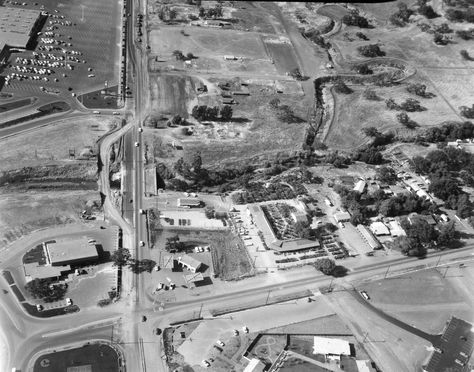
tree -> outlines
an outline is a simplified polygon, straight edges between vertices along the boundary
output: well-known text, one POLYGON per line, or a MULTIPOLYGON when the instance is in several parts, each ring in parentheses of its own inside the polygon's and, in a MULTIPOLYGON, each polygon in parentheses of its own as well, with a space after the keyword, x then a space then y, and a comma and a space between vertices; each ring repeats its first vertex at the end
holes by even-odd
POLYGON ((345 15, 342 19, 342 22, 347 25, 352 26, 357 26, 361 28, 369 28, 371 27, 368 21, 365 17, 361 16, 357 10, 352 10, 349 14, 345 15))
POLYGON ((443 23, 437 27, 436 28, 435 30, 436 32, 444 34, 451 33, 453 32, 453 28, 452 30, 447 23, 443 23))
POLYGON ((461 49, 460 54, 463 58, 464 59, 469 61, 473 61, 474 59, 474 58, 470 56, 470 54, 466 51, 468 50, 462 50, 461 49))
POLYGON ((426 92, 426 85, 419 83, 409 83, 407 87, 407 91, 412 94, 418 95, 418 96, 426 98, 431 98, 435 95, 434 94, 426 92))
POLYGON ((421 106, 419 101, 415 99, 411 98, 407 98, 405 101, 400 104, 400 108, 405 111, 410 112, 425 111, 426 109, 425 107, 421 106))
POLYGON ((269 105, 273 108, 275 109, 279 107, 280 103, 280 99, 278 98, 272 98, 274 99, 270 100, 269 105))
POLYGON ((366 64, 361 64, 363 65, 358 66, 356 70, 357 70, 358 73, 364 75, 368 75, 373 74, 373 70, 369 68, 370 67, 366 64))
POLYGON ((314 267, 321 272, 326 275, 331 275, 336 267, 335 261, 332 260, 328 258, 321 258, 323 259, 319 259, 314 263, 314 267))
POLYGON ((379 98, 374 89, 367 88, 364 92, 363 94, 364 98, 368 100, 372 100, 374 101, 379 100, 379 98))
POLYGON ((436 32, 433 39, 434 43, 438 45, 447 45, 449 42, 449 38, 445 35, 441 33, 437 32, 436 32))
POLYGON ((402 2, 398 4, 398 11, 390 16, 390 22, 395 25, 401 27, 405 26, 405 25, 409 20, 410 16, 414 13, 413 10, 409 9, 407 5, 402 2))
POLYGON ((438 236, 437 240, 437 244, 440 246, 448 247, 452 245, 453 243, 457 241, 458 237, 458 232, 456 231, 454 221, 450 221, 440 227, 438 236))
POLYGON ((150 273, 156 265, 156 263, 154 260, 146 259, 141 260, 131 259, 128 264, 129 268, 133 271, 131 272, 138 274, 146 271, 150 273))
POLYGON ((233 112, 233 108, 227 105, 220 109, 220 115, 222 119, 223 120, 228 121, 232 118, 233 112))
POLYGON ((410 119, 406 112, 402 112, 396 115, 398 121, 407 128, 410 129, 415 129, 418 125, 417 123, 410 119))
POLYGON ((126 248, 119 248, 111 254, 111 261, 113 261, 113 266, 118 266, 120 267, 126 265, 129 260, 130 260, 131 256, 131 255, 130 251, 126 248))
POLYGON ((215 208, 211 206, 206 206, 205 210, 204 211, 206 218, 210 219, 214 219, 216 216, 215 212, 215 208))
POLYGON ((353 90, 347 86, 343 80, 338 78, 334 85, 334 88, 337 93, 345 94, 349 94, 353 92, 353 90))
POLYGON ((465 117, 470 119, 474 119, 474 103, 470 108, 467 106, 462 106, 460 107, 460 111, 461 115, 465 117))
POLYGON ((434 18, 439 17, 439 16, 433 9, 430 5, 424 4, 422 5, 420 5, 418 9, 418 13, 424 16, 429 19, 433 19, 434 18))
POLYGON ((177 235, 167 238, 165 245, 165 249, 169 252, 173 253, 176 252, 181 251, 185 248, 185 244, 184 243, 180 241, 180 239, 178 235, 177 235))
POLYGON ((394 184, 397 180, 397 175, 394 169, 390 167, 384 166, 382 166, 376 170, 377 178, 382 182, 390 184, 394 184))
POLYGON ((172 54, 176 59, 177 60, 184 60, 185 58, 183 53, 181 52, 183 51, 178 50, 174 50, 172 53, 172 54))
POLYGON ((444 177, 440 177, 442 178, 437 178, 431 179, 431 183, 429 187, 429 192, 431 192, 437 197, 441 199, 446 201, 451 195, 456 196, 460 194, 461 190, 458 183, 455 179, 444 177))
POLYGON ((415 240, 405 236, 400 236, 395 238, 393 242, 393 248, 401 251, 402 254, 409 256, 420 257, 424 257, 426 254, 426 248, 421 244, 415 240))
POLYGON ((393 98, 389 98, 385 100, 386 106, 389 110, 400 110, 400 106, 397 104, 393 98))
POLYGON ((204 18, 206 14, 206 11, 204 7, 200 6, 199 9, 199 16, 200 18, 204 18))
POLYGON ((372 137, 376 137, 381 135, 381 134, 378 130, 378 129, 372 126, 370 127, 368 127, 362 128, 362 132, 367 136, 372 137))
POLYGON ((357 48, 358 51, 362 56, 371 58, 381 56, 385 56, 385 52, 381 50, 378 44, 368 44, 370 45, 361 46, 357 48))
POLYGON ((173 8, 169 10, 168 16, 170 20, 174 20, 177 17, 178 13, 176 9, 173 8))
POLYGON ((465 40, 469 40, 474 39, 474 28, 470 28, 469 30, 460 30, 456 31, 456 35, 462 39, 465 40))
POLYGON ((201 171, 202 167, 202 159, 199 152, 197 152, 193 155, 192 166, 194 173, 198 173, 201 171))
POLYGON ((41 299, 47 303, 52 302, 58 301, 64 298, 67 291, 67 285, 63 284, 53 284, 50 280, 46 279, 40 279, 36 278, 25 285, 25 289, 29 292, 32 297, 36 299, 41 299))

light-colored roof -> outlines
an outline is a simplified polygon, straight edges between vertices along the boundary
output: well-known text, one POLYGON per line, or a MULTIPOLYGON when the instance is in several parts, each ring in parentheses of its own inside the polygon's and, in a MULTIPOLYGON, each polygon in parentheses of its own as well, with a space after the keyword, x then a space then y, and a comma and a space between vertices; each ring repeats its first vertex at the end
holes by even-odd
POLYGON ((196 198, 179 198, 178 201, 178 205, 183 206, 199 206, 201 202, 201 200, 196 198))
POLYGON ((381 247, 380 243, 379 243, 373 235, 371 231, 367 229, 364 225, 359 224, 356 228, 372 249, 377 249, 381 247))
POLYGON ((370 228, 375 235, 390 235, 390 231, 389 230, 385 224, 379 221, 375 221, 377 222, 373 222, 370 226, 370 228))
POLYGON ((30 35, 34 25, 41 13, 41 11, 18 8, 13 8, 0 6, 0 39, 3 43, 12 47, 16 47, 25 48, 30 38, 30 35))
POLYGON ((191 267, 197 269, 202 263, 198 260, 188 255, 184 255, 180 257, 179 256, 178 261, 186 266, 191 267))
POLYGON ((252 359, 251 359, 249 363, 245 368, 243 372, 260 372, 264 371, 265 366, 266 365, 259 360, 260 359, 254 358, 252 359))
POLYGON ((292 219, 296 222, 306 222, 308 221, 307 214, 303 212, 297 211, 291 213, 292 219))
POLYGON ((407 235, 406 234, 405 232, 398 221, 390 221, 389 224, 390 234, 394 237, 407 235))
POLYGON ((31 277, 31 280, 36 279, 46 279, 61 276, 62 272, 70 271, 71 269, 69 265, 63 266, 37 265, 39 264, 35 262, 22 265, 24 266, 25 277, 31 277))
POLYGON ((335 213, 334 216, 333 216, 337 223, 338 222, 342 222, 350 220, 351 216, 349 212, 337 212, 339 213, 335 213))
POLYGON ((368 360, 356 360, 356 364, 357 366, 358 372, 373 372, 376 370, 370 365, 370 361, 368 360))
POLYGON ((186 275, 184 275, 186 282, 190 283, 198 282, 204 280, 203 274, 199 272, 199 273, 190 274, 186 275))
POLYGON ((320 244, 319 241, 314 241, 306 239, 297 239, 293 240, 282 241, 278 240, 272 242, 271 248, 277 251, 282 252, 295 251, 308 249, 315 248, 319 248, 320 244))
POLYGON ((313 354, 321 354, 325 355, 329 354, 336 355, 349 355, 351 354, 350 350, 350 346, 349 342, 341 339, 323 337, 315 336, 314 339, 313 354))
POLYGON ((98 254, 95 245, 88 243, 87 237, 82 237, 82 238, 52 243, 47 244, 47 251, 49 262, 52 264, 59 264, 63 262, 76 261, 76 260, 98 258, 98 254))
POLYGON ((364 190, 366 186, 366 182, 362 180, 359 180, 355 185, 353 189, 355 191, 359 191, 357 192, 362 193, 364 190))

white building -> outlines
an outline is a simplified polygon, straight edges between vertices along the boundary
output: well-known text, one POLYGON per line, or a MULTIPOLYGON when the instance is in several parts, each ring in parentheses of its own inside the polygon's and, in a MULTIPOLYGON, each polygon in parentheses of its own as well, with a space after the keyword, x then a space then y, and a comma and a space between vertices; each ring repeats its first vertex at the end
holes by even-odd
POLYGON ((185 267, 193 273, 195 273, 201 268, 202 264, 201 262, 194 258, 188 255, 184 255, 178 258, 178 263, 182 264, 185 267))
POLYGON ((351 356, 350 346, 349 342, 341 339, 323 337, 315 336, 314 339, 313 354, 320 354, 324 355, 328 358, 333 359, 333 357, 339 358, 342 355, 351 356))
POLYGON ((367 183, 365 181, 361 180, 359 180, 355 185, 353 189, 355 191, 360 192, 358 193, 363 193, 365 190, 367 186, 367 183))
POLYGON ((370 225, 370 227, 371 231, 377 236, 390 235, 390 232, 386 225, 382 222, 378 221, 374 222, 370 225))

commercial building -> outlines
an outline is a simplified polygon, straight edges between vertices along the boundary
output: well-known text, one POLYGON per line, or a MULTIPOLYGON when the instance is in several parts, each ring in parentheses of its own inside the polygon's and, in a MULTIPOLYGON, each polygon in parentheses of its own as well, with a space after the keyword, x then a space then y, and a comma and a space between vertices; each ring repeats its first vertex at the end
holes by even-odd
POLYGON ((314 241, 306 239, 296 239, 292 240, 285 240, 287 241, 275 240, 271 245, 272 249, 281 253, 289 252, 296 253, 320 248, 320 244, 319 241, 314 241))
POLYGON ((202 264, 201 262, 194 258, 188 255, 184 255, 178 258, 178 263, 179 263, 185 267, 193 273, 196 273, 201 268, 202 264))
POLYGON ((324 355, 329 359, 340 359, 340 355, 351 356, 350 346, 349 342, 341 339, 329 338, 326 337, 314 336, 313 354, 320 354, 324 355))
POLYGON ((363 225, 360 224, 356 227, 360 234, 364 240, 373 250, 379 249, 383 248, 379 242, 374 236, 370 230, 368 229, 363 225))
POLYGON ((377 236, 390 235, 390 232, 388 228, 383 222, 377 221, 375 222, 373 222, 370 226, 371 231, 377 236))
POLYGON ((54 243, 48 243, 45 250, 47 263, 52 266, 62 266, 76 264, 95 263, 98 259, 98 253, 95 244, 90 244, 85 236, 78 239, 63 241, 54 243))
POLYGON ((474 340, 473 325, 459 318, 452 317, 445 328, 441 336, 437 345, 433 345, 434 349, 427 365, 423 367, 423 371, 428 372, 446 372, 450 371, 463 372, 471 371, 469 361, 474 349, 474 340))
POLYGON ((9 48, 17 48, 24 49, 29 48, 34 41, 36 36, 42 25, 45 18, 40 11, 18 8, 13 8, 0 6, 0 62, 6 59, 9 53, 9 48))
POLYGON ((69 265, 63 266, 58 266, 40 265, 36 262, 25 264, 23 266, 25 278, 27 282, 31 281, 35 279, 57 279, 71 271, 71 267, 69 265))
POLYGON ((243 372, 262 372, 264 371, 266 366, 265 365, 263 362, 256 358, 254 358, 250 360, 248 365, 245 368, 243 372))
POLYGON ((339 213, 335 213, 333 217, 337 223, 349 222, 351 217, 351 216, 349 212, 337 212, 339 213))
POLYGON ((186 208, 199 207, 202 205, 202 201, 198 199, 194 198, 180 198, 178 199, 177 200, 177 206, 186 208))

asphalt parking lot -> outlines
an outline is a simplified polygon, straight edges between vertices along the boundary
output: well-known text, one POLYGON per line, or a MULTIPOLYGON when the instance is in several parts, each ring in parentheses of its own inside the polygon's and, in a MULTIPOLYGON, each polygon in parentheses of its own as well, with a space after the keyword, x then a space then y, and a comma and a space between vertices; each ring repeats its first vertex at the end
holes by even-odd
POLYGON ((117 19, 121 16, 119 3, 112 0, 104 0, 100 1, 86 0, 70 2, 61 2, 57 0, 40 0, 34 3, 29 1, 26 6, 14 5, 7 1, 4 5, 45 11, 49 14, 38 38, 38 43, 34 51, 28 51, 12 54, 9 59, 9 66, 3 71, 2 76, 7 76, 8 85, 4 87, 3 91, 24 95, 30 94, 52 96, 63 94, 81 93, 91 90, 100 89, 107 82, 108 86, 116 85, 118 81, 118 74, 120 30, 120 23, 117 19))

